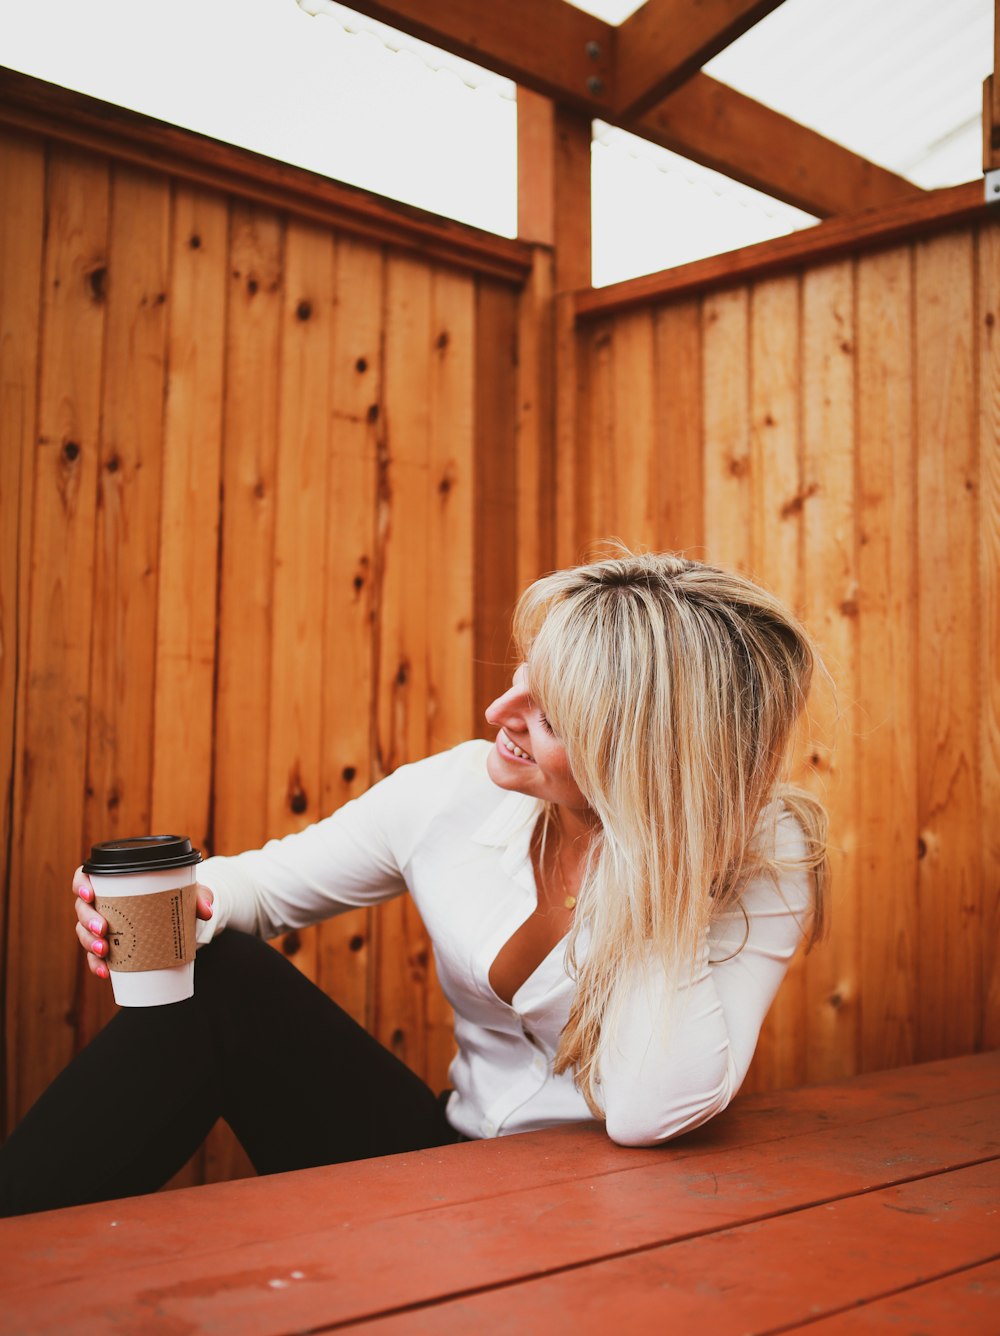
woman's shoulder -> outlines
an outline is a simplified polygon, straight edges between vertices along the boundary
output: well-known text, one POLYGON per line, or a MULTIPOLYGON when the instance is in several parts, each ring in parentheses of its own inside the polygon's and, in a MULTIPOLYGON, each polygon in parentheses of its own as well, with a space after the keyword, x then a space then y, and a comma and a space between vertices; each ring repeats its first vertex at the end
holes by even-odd
POLYGON ((399 766, 372 791, 382 789, 387 800, 405 802, 407 806, 429 812, 452 804, 456 796, 469 793, 484 785, 492 786, 486 770, 486 760, 491 744, 483 740, 473 739, 416 761, 399 766))

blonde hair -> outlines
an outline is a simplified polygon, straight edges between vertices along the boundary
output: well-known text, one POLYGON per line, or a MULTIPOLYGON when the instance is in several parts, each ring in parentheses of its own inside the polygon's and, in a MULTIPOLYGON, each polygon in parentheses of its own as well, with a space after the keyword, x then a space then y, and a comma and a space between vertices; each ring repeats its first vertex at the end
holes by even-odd
POLYGON ((626 554, 545 576, 524 591, 515 610, 514 636, 533 698, 564 745, 575 781, 602 825, 591 846, 566 957, 578 986, 556 1058, 556 1073, 571 1069, 594 1114, 601 1117, 593 1088, 602 1029, 616 1000, 616 983, 654 954, 676 991, 695 966, 708 923, 736 903, 750 876, 806 867, 812 875, 815 903, 805 934, 811 945, 822 932, 828 874, 825 812, 814 796, 781 782, 791 739, 818 660, 808 635, 779 600, 744 577, 671 554, 626 554), (765 807, 778 799, 794 814, 805 835, 806 855, 794 865, 780 859, 761 829, 765 807), (580 962, 580 934, 586 924, 586 957, 580 962))

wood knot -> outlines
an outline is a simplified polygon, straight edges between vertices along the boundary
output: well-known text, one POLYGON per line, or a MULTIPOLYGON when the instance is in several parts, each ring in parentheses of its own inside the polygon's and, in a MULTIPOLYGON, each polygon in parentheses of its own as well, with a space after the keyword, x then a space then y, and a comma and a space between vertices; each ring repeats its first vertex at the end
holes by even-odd
POLYGON ((442 331, 438 336, 436 340, 436 348, 441 351, 445 350, 448 346, 450 341, 450 337, 447 331, 442 331))
POLYGON ((813 483, 794 496, 782 506, 779 512, 781 518, 786 519, 801 513, 807 500, 816 495, 819 490, 818 484, 813 483))
POLYGON ((253 490, 253 494, 256 499, 264 499, 266 492, 265 484, 262 480, 258 480, 254 486, 253 490))
POLYGON ((856 617, 859 612, 859 606, 856 599, 850 598, 842 601, 840 605, 840 610, 841 614, 847 617, 856 617))
POLYGON ((117 789, 113 788, 109 790, 106 801, 107 810, 111 813, 116 812, 120 804, 120 796, 117 789))
POLYGON ((342 778, 344 782, 351 783, 356 777, 357 773, 356 766, 349 765, 342 768, 342 778))
POLYGON ((368 363, 366 358, 362 356, 363 357, 358 357, 355 363, 355 370, 360 374, 364 374, 368 368, 368 363))
POLYGON ((764 424, 769 427, 776 425, 776 420, 770 412, 765 415, 764 420, 764 424))
POLYGON ((366 419, 369 424, 373 424, 376 423, 379 417, 379 406, 377 403, 373 403, 367 408, 366 419))
POLYGON ((845 999, 840 991, 835 991, 828 997, 828 1002, 831 1008, 835 1010, 839 1010, 843 1007, 845 999))
POLYGON ((290 809, 294 814, 299 815, 303 814, 307 810, 308 802, 307 796, 304 790, 300 787, 295 787, 291 792, 289 796, 289 805, 290 809))
POLYGON ((453 481, 450 476, 446 475, 439 481, 438 490, 439 494, 446 496, 450 491, 452 487, 453 481))
POLYGON ((108 473, 114 473, 119 470, 121 463, 120 457, 116 454, 112 454, 108 459, 105 466, 108 473))
POLYGON ((917 843, 917 857, 919 861, 926 857, 928 850, 927 842, 923 837, 919 837, 917 843))
POLYGON ((189 239, 189 247, 194 250, 196 250, 200 248, 202 244, 201 236, 195 232, 189 239))
POLYGON ((728 470, 731 476, 738 478, 744 477, 749 472, 750 462, 748 456, 731 456, 728 461, 728 470))
POLYGON ((246 288, 248 293, 251 297, 256 295, 259 289, 258 281, 252 277, 247 280, 246 288))
POLYGON ((365 937, 361 934, 354 934, 349 940, 348 946, 350 951, 355 953, 361 950, 365 944, 365 937))
POLYGON ((995 323, 995 316, 993 312, 987 312, 984 318, 984 322, 987 328, 992 328, 995 323))
POLYGON ((301 950, 302 942, 300 933, 296 930, 292 930, 284 936, 281 943, 283 952, 287 957, 291 957, 295 955, 301 950))
POLYGON ((312 314, 312 304, 308 299, 303 299, 297 304, 295 314, 297 319, 302 322, 308 321, 312 314))
POLYGON ((164 292, 158 292, 153 301, 154 308, 164 305, 167 300, 167 294, 164 292))
POLYGON ((105 300, 107 292, 107 268, 103 266, 96 266, 87 273, 87 280, 93 300, 100 302, 105 300))
POLYGON ((352 584, 356 593, 360 593, 364 586, 365 581, 363 575, 358 574, 353 577, 352 584))
POLYGON ((80 446, 74 441, 66 441, 63 446, 62 452, 65 459, 70 462, 74 462, 80 455, 80 446))
POLYGON ((405 1031, 399 1027, 393 1030, 390 1041, 391 1047, 395 1050, 401 1049, 405 1042, 405 1031))
POLYGON ((407 660, 403 660, 399 665, 395 679, 395 684, 401 687, 406 685, 409 679, 410 666, 407 660))

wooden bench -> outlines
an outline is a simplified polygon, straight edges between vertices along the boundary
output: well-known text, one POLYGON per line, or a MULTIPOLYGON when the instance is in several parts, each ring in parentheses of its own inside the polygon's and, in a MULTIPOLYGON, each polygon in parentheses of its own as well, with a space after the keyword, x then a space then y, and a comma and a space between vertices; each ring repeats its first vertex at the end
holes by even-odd
POLYGON ((189 1189, 0 1222, 0 1331, 8 1333, 281 1333, 359 1328, 374 1333, 642 1332, 755 1333, 807 1329, 816 1336, 868 1332, 997 1333, 1000 1329, 1000 1052, 852 1078, 837 1084, 745 1098, 707 1127, 656 1151, 615 1147, 597 1126, 579 1126, 265 1178, 189 1189))

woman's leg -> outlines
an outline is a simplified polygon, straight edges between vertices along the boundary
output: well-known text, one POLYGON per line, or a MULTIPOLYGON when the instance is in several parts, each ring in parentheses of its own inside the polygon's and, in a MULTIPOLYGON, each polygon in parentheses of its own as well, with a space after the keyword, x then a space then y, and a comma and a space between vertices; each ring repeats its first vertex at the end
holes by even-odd
POLYGON ((164 1007, 123 1009, 50 1086, 0 1150, 0 1214, 9 1215, 153 1191, 169 1179, 194 1152, 220 1115, 229 1122, 259 1172, 270 1173, 444 1144, 458 1139, 431 1090, 274 950, 246 934, 226 932, 198 953, 195 996, 189 1001, 164 1007))

